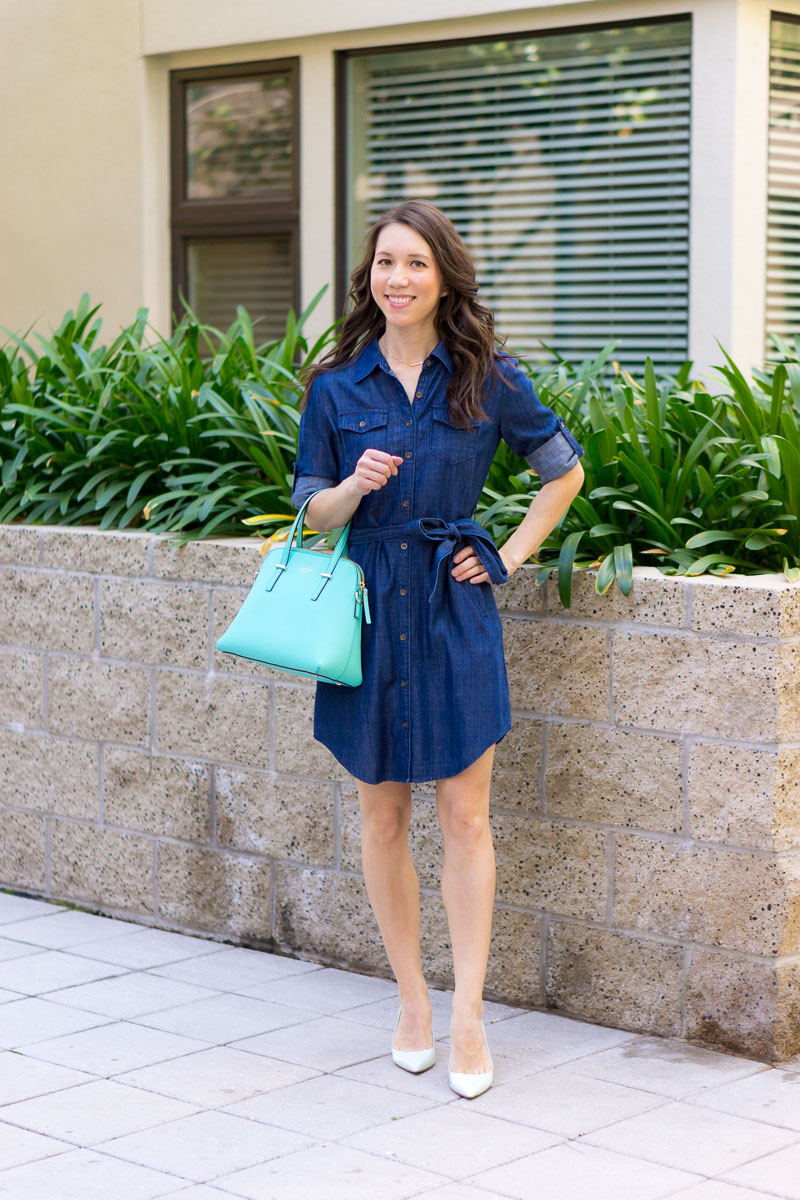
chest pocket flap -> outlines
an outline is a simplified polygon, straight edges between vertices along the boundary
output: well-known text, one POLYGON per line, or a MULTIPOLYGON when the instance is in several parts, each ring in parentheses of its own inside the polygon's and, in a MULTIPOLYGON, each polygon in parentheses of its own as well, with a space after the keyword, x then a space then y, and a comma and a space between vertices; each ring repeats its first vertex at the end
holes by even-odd
POLYGON ((430 443, 431 454, 447 462, 458 463, 472 458, 476 453, 479 429, 482 423, 479 419, 471 419, 469 427, 462 428, 452 423, 446 403, 433 405, 432 412, 430 443))
POLYGON ((360 409, 338 413, 337 421, 346 461, 353 467, 366 449, 377 449, 388 452, 387 438, 388 434, 388 410, 360 409))

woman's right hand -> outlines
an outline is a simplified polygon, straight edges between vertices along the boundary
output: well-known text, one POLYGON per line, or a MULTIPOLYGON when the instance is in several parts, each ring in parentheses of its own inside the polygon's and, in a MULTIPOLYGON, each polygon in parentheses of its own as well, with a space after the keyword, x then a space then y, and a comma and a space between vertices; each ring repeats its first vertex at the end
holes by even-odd
POLYGON ((352 477, 358 490, 365 495, 386 485, 390 478, 398 473, 398 468, 404 461, 401 456, 389 454, 383 451, 375 449, 368 449, 363 452, 357 463, 352 477))

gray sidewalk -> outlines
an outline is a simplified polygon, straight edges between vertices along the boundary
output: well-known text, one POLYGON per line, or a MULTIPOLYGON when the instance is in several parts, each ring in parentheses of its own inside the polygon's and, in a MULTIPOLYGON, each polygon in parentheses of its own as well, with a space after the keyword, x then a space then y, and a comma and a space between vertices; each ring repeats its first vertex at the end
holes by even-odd
POLYGON ((486 1003, 485 1021, 495 1064, 495 1086, 473 1102, 455 1097, 447 1083, 449 994, 432 992, 438 1048, 436 1067, 418 1077, 395 1068, 388 1053, 397 1010, 394 983, 90 914, 0 891, 0 1196, 16 1200, 220 1200, 232 1196, 263 1200, 395 1200, 411 1196, 435 1200, 620 1200, 645 1200, 678 1195, 690 1200, 748 1200, 767 1195, 800 1200, 800 1061, 778 1068, 688 1045, 591 1025, 558 1016, 486 1003))

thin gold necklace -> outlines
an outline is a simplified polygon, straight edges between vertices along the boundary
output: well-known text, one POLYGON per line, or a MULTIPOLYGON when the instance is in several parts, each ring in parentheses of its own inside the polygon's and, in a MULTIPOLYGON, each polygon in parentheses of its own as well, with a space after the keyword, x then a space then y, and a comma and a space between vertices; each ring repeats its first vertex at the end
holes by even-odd
POLYGON ((414 367, 423 364, 430 355, 426 355, 424 359, 414 363, 407 363, 403 360, 392 355, 381 345, 381 339, 379 339, 378 345, 385 357, 401 364, 407 367, 414 367))

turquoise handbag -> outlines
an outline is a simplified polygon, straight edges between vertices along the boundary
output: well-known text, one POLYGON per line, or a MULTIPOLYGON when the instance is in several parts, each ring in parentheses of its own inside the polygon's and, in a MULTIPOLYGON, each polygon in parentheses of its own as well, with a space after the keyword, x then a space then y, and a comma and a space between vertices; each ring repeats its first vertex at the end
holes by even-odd
POLYGON ((362 683, 361 650, 362 615, 371 623, 366 586, 361 566, 345 556, 351 521, 346 522, 332 552, 303 548, 302 535, 305 508, 316 491, 305 500, 294 521, 286 543, 270 549, 249 592, 229 627, 216 642, 217 650, 264 663, 279 671, 354 688, 362 683))

